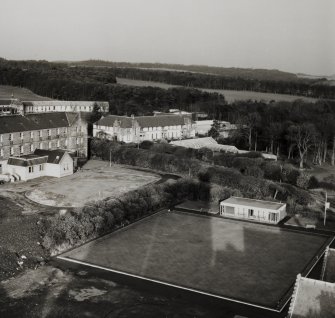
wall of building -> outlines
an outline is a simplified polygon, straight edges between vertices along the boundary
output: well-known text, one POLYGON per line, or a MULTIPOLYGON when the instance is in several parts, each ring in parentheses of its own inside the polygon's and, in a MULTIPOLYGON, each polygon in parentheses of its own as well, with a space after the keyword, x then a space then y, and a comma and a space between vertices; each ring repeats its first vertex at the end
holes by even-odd
POLYGON ((246 219, 259 222, 266 223, 271 223, 275 224, 277 223, 286 216, 286 205, 277 210, 268 209, 264 209, 256 207, 251 207, 241 206, 232 204, 228 204, 220 203, 220 215, 235 218, 242 219, 246 219), (274 212, 277 216, 277 220, 269 219, 269 215, 274 212), (253 216, 249 216, 249 209, 253 209, 253 216))
POLYGON ((141 127, 125 128, 93 125, 93 136, 98 137, 102 133, 106 139, 112 140, 116 136, 117 140, 127 143, 136 142, 147 140, 152 141, 164 139, 172 140, 175 139, 190 138, 195 137, 195 131, 191 126, 183 125, 185 126, 180 125, 161 127, 149 127, 139 128, 141 127))
POLYGON ((87 123, 79 118, 77 122, 70 127, 64 127, 32 131, 27 131, 20 133, 16 132, 11 134, 4 134, 0 135, 0 161, 7 161, 10 156, 17 156, 31 154, 33 153, 35 149, 44 149, 51 150, 62 149, 77 153, 79 157, 87 157, 87 145, 88 141, 87 130, 87 123))
POLYGON ((40 165, 35 165, 28 167, 17 166, 11 165, 7 165, 7 173, 11 174, 11 175, 15 174, 20 176, 21 181, 25 181, 36 178, 41 177, 46 175, 46 164, 38 164, 40 165))

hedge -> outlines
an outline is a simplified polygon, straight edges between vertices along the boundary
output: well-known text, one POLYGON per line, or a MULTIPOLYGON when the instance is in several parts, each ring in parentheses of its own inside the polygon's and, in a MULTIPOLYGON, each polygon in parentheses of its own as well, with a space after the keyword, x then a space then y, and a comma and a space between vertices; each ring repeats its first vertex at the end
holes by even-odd
POLYGON ((149 185, 127 193, 118 198, 100 200, 87 203, 83 207, 65 215, 60 215, 48 220, 42 222, 41 229, 43 237, 43 246, 49 250, 52 255, 109 232, 119 227, 151 214, 163 207, 169 207, 185 199, 196 200, 210 200, 210 186, 201 182, 190 179, 180 179, 176 181, 173 181, 158 185, 149 185))

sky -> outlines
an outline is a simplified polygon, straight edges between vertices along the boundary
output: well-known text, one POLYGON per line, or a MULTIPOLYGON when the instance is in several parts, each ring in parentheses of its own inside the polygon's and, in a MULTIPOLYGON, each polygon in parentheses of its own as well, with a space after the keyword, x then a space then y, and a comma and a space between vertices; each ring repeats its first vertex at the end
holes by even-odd
POLYGON ((112 61, 141 62, 154 62, 184 64, 196 64, 227 67, 278 69, 295 73, 303 73, 317 75, 335 75, 335 0, 0 0, 1 17, 0 22, 0 56, 9 59, 80 60, 89 59, 100 59, 112 61))

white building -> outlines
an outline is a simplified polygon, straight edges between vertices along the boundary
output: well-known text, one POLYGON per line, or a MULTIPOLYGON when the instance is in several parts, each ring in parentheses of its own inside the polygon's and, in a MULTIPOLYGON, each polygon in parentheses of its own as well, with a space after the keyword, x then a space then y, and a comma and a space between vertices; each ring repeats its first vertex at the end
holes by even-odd
POLYGON ((220 215, 231 218, 243 219, 257 222, 266 223, 276 224, 283 219, 286 215, 286 204, 277 202, 258 200, 246 198, 238 197, 232 197, 220 202, 220 215))
POLYGON ((25 181, 36 178, 45 176, 58 177, 56 178, 62 177, 73 174, 73 160, 71 156, 66 151, 58 150, 52 150, 54 151, 36 149, 34 153, 29 155, 24 155, 20 157, 9 157, 7 164, 7 172, 17 180, 15 181, 25 181))
POLYGON ((49 100, 44 101, 24 101, 22 102, 24 109, 24 113, 32 113, 55 112, 92 112, 96 104, 99 108, 99 111, 105 113, 109 112, 109 103, 101 101, 71 101, 49 100))
POLYGON ((101 118, 99 121, 93 124, 93 137, 110 139, 128 143, 133 142, 137 143, 145 140, 154 141, 164 139, 171 140, 175 139, 190 138, 195 136, 195 131, 192 120, 187 116, 174 115, 154 116, 141 116, 137 117, 133 116, 129 117, 125 116, 119 116, 111 115, 101 118))

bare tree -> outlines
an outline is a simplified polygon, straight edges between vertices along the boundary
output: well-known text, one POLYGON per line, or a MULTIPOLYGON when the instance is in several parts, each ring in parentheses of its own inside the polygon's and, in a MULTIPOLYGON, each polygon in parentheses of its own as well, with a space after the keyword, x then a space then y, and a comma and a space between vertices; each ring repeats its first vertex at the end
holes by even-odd
POLYGON ((313 124, 309 123, 302 123, 304 124, 300 124, 292 125, 289 129, 289 134, 294 142, 299 152, 300 162, 300 169, 303 169, 305 157, 308 151, 312 146, 314 143, 316 132, 315 126, 313 124))

